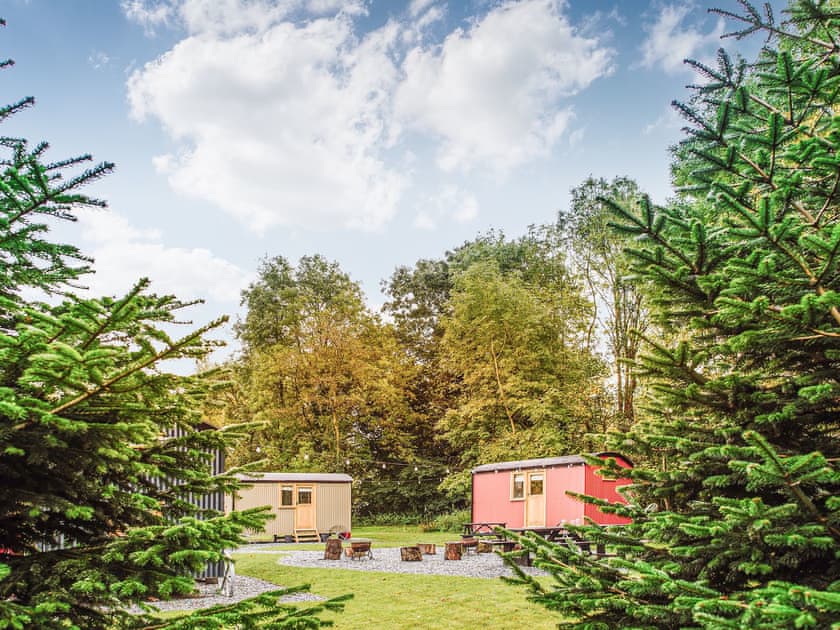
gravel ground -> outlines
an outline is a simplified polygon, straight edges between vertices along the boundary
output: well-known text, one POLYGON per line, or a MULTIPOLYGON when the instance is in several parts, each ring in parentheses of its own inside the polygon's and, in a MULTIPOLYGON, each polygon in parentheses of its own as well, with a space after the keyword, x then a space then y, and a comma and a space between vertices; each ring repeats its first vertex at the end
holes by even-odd
MULTIPOLYGON (((161 611, 190 610, 196 610, 217 605, 226 605, 256 596, 264 592, 282 589, 283 587, 252 577, 236 575, 233 584, 233 596, 227 596, 218 594, 219 585, 197 583, 198 596, 190 598, 181 598, 165 601, 149 602, 161 611)), ((317 601, 323 600, 326 598, 306 592, 302 592, 285 596, 280 600, 284 602, 317 601)), ((141 609, 134 607, 131 612, 139 613, 141 609)))
MULTIPOLYGON (((501 576, 511 576, 512 572, 495 553, 465 554, 460 561, 445 561, 442 546, 438 546, 437 553, 433 555, 424 555, 421 562, 407 562, 400 560, 400 548, 373 548, 373 559, 354 560, 344 557, 335 561, 323 559, 324 551, 321 545, 311 551, 260 548, 257 544, 238 548, 236 553, 253 553, 277 555, 277 564, 307 568, 328 568, 395 573, 438 575, 484 578, 497 578, 501 576)), ((264 592, 284 588, 277 585, 252 577, 236 575, 234 579, 233 596, 218 595, 219 584, 197 584, 199 595, 193 598, 180 598, 175 600, 154 602, 153 605, 161 611, 186 610, 195 610, 221 604, 228 604, 259 595, 264 592)), ((323 600, 325 598, 309 593, 297 593, 283 598, 284 602, 323 600)), ((524 572, 534 575, 545 574, 541 570, 530 567, 523 567, 524 572)))
MULTIPOLYGON (((423 560, 418 562, 401 561, 399 548, 382 548, 378 549, 374 546, 372 550, 373 558, 354 560, 343 557, 339 560, 323 560, 323 549, 316 551, 274 551, 279 555, 278 564, 310 568, 336 568, 352 570, 434 575, 443 575, 484 578, 495 578, 512 575, 512 570, 506 566, 496 553, 466 554, 458 561, 445 561, 442 546, 438 546, 436 555, 423 555, 423 560)), ((530 567, 523 567, 525 571, 533 575, 544 575, 543 571, 530 567)), ((239 551, 253 551, 250 549, 240 549, 239 551)), ((259 553, 272 553, 266 550, 259 553)))

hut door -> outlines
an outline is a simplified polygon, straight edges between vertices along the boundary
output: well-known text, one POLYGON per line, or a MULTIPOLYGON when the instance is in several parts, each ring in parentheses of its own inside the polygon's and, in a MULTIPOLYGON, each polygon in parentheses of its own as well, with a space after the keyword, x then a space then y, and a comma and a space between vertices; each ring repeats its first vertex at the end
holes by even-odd
POLYGON ((541 470, 540 472, 531 472, 527 474, 525 511, 525 527, 545 527, 545 474, 541 470))
POLYGON ((295 529, 299 530, 316 528, 315 496, 314 486, 297 486, 296 490, 297 496, 295 511, 295 529))

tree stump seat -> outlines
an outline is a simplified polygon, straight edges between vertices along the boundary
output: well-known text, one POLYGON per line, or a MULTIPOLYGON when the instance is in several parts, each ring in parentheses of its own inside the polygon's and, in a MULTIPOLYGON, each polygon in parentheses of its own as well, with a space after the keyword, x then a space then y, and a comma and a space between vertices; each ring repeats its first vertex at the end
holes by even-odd
POLYGON ((519 566, 528 567, 532 566, 532 559, 530 553, 526 550, 516 550, 518 551, 511 556, 515 564, 519 566))
POLYGON ((326 540, 324 556, 324 560, 337 560, 341 559, 342 551, 342 541, 336 538, 330 538, 326 540))
POLYGON ((416 547, 417 546, 420 550, 422 554, 427 555, 436 555, 436 547, 435 543, 417 543, 416 547))
POLYGON ((408 546, 400 548, 400 553, 401 561, 422 561, 422 554, 419 546, 408 546))
POLYGON ((445 542, 444 560, 461 560, 463 551, 462 542, 445 542))

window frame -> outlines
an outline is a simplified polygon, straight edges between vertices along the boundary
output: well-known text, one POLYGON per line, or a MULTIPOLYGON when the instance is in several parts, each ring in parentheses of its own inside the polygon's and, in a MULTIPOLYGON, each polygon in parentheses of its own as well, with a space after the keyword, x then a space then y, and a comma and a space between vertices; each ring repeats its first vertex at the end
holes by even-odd
POLYGON ((529 473, 527 477, 527 496, 545 496, 545 489, 546 475, 544 471, 534 471, 536 472, 529 473), (539 477, 540 488, 541 492, 537 493, 532 492, 533 477, 539 477))
POLYGON ((296 493, 294 484, 281 484, 279 490, 279 498, 278 507, 281 508, 286 509, 295 507, 295 497, 296 493), (288 503, 284 503, 284 491, 287 490, 291 493, 289 494, 290 502, 288 503))
POLYGON ((314 485, 310 485, 300 485, 296 486, 295 503, 296 506, 303 505, 308 505, 310 506, 314 504, 314 496, 315 490, 314 485), (300 502, 301 493, 301 489, 307 491, 309 498, 308 502, 300 502))
POLYGON ((521 471, 514 471, 511 473, 510 492, 510 501, 524 501, 526 498, 526 488, 527 476, 525 472, 521 471), (516 489, 517 478, 521 478, 521 496, 517 496, 516 489))

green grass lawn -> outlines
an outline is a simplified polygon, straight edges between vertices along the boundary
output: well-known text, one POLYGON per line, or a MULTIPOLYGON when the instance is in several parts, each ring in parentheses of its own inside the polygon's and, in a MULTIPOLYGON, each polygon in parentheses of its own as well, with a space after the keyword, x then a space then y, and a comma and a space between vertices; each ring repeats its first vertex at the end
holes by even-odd
MULTIPOLYGON (((496 630, 545 630, 557 628, 562 619, 543 608, 526 601, 524 589, 508 585, 497 579, 490 579, 427 575, 398 574, 338 569, 310 569, 279 565, 274 554, 243 553, 236 555, 236 573, 255 577, 284 586, 311 584, 311 592, 328 598, 348 593, 355 594, 341 614, 325 613, 324 618, 333 620, 337 630, 405 629, 428 630, 492 628, 496 630)), ((384 545, 423 541, 412 534, 410 538, 399 538, 400 532, 390 533, 378 530, 393 530, 398 528, 365 528, 370 537, 384 545)), ((427 540, 434 543, 453 537, 449 534, 443 538, 427 540)), ((361 531, 354 530, 354 536, 362 537, 361 531)))

